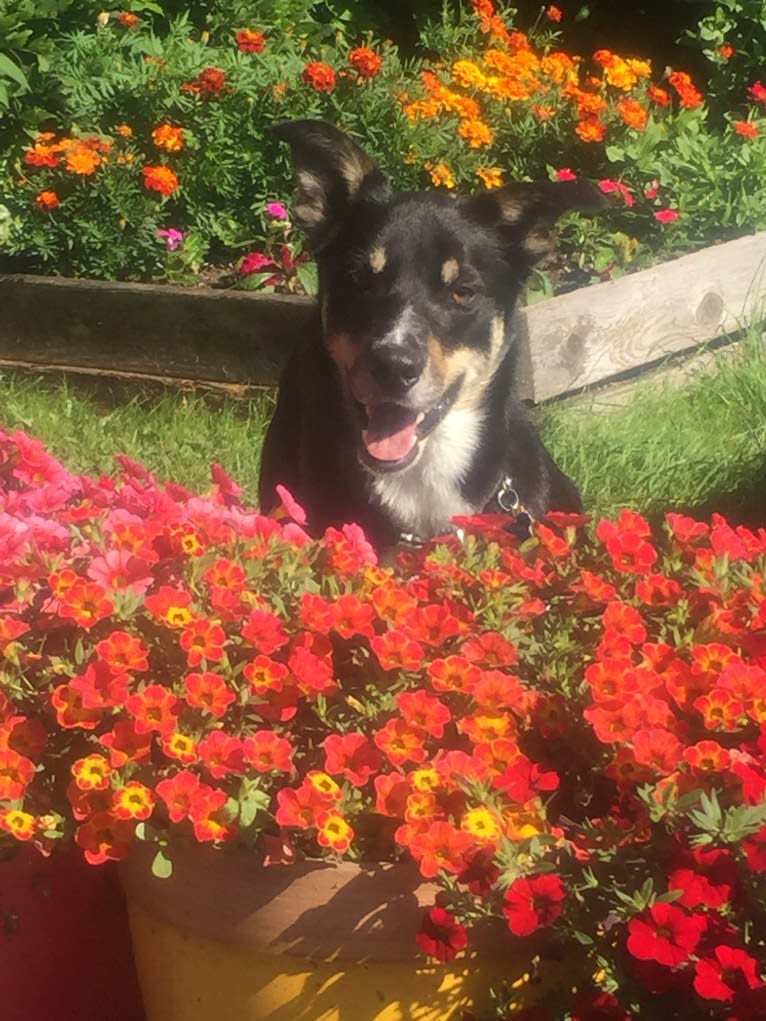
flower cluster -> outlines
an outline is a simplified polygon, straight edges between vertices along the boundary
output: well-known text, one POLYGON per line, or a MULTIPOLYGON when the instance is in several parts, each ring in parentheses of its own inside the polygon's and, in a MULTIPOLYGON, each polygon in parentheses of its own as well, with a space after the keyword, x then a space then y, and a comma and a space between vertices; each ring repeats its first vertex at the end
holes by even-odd
MULTIPOLYGON (((659 536, 633 511, 593 528, 580 516, 552 515, 521 542, 500 515, 463 519, 461 535, 445 537, 383 569, 357 526, 330 529, 317 541, 306 534, 301 510, 285 491, 280 514, 268 518, 244 506, 238 486, 217 467, 205 498, 165 484, 123 456, 117 478, 73 476, 27 434, 0 435, 0 835, 50 851, 72 840, 93 865, 126 856, 139 841, 154 845, 160 867, 167 867, 177 841, 246 846, 266 861, 311 857, 411 860, 443 889, 416 939, 425 952, 447 961, 468 944, 475 924, 499 926, 511 941, 536 940, 534 953, 554 952, 575 941, 584 957, 576 1004, 583 1017, 666 1016, 744 1021, 760 1015, 766 1002, 766 758, 766 533, 669 514, 659 536), (689 1004, 689 1014, 661 1013, 677 1003, 689 1004)), ((571 1010, 551 993, 533 1016, 556 1020, 571 1010)))

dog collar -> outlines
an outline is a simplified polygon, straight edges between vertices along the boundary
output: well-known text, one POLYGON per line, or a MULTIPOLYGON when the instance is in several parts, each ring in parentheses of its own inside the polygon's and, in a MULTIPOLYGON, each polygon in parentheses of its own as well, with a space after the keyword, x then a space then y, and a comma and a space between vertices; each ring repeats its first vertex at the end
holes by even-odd
MULTIPOLYGON (((489 509, 494 502, 501 512, 514 516, 505 529, 510 533, 515 535, 522 540, 530 537, 534 517, 523 505, 510 475, 506 474, 502 477, 498 486, 493 495, 487 503, 485 510, 489 509)), ((422 547, 427 540, 417 534, 409 532, 400 532, 397 537, 397 545, 410 549, 416 549, 422 547)), ((452 527, 451 530, 461 542, 465 536, 462 528, 452 527)))

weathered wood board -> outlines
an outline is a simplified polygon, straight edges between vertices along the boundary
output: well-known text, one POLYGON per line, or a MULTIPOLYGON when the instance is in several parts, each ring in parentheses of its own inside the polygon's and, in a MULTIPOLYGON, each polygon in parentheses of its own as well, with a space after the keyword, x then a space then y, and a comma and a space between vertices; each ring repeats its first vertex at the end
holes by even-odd
MULTIPOLYGON (((218 290, 10 275, 0 277, 0 366, 75 372, 192 385, 198 383, 245 396, 253 386, 275 386, 288 355, 312 313, 309 298, 218 290)), ((520 395, 537 403, 636 374, 668 357, 737 331, 749 318, 766 313, 766 231, 699 251, 651 269, 540 302, 519 312, 520 395)))

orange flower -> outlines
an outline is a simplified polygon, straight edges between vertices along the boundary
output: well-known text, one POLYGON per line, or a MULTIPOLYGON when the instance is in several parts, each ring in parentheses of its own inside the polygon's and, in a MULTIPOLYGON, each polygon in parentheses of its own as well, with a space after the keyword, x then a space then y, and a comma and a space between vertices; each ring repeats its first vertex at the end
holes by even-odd
POLYGON ((126 138, 129 138, 133 136, 133 129, 129 125, 125 124, 119 124, 115 126, 114 131, 119 135, 126 138))
POLYGON ((50 211, 56 208, 61 204, 55 191, 49 190, 44 190, 37 195, 35 199, 36 206, 40 211, 45 212, 50 211))
POLYGON ((27 165, 36 166, 41 166, 56 167, 58 163, 58 158, 57 154, 58 146, 48 145, 38 141, 34 146, 26 151, 24 156, 24 160, 27 165))
POLYGON ((689 75, 685 72, 673 72, 668 76, 668 80, 671 85, 678 93, 680 102, 683 107, 690 109, 698 107, 703 103, 703 96, 694 86, 689 75))
POLYGON ((549 20, 555 22, 560 22, 562 19, 562 10, 554 5, 550 5, 545 11, 545 17, 549 20))
POLYGON ((152 139, 157 146, 168 152, 180 152, 184 146, 184 129, 164 122, 152 131, 152 139))
POLYGON ((321 62, 311 62, 305 66, 301 76, 304 83, 312 87, 315 91, 331 93, 335 89, 337 80, 335 72, 331 66, 321 62))
POLYGON ((759 129, 754 123, 747 121, 736 120, 732 122, 732 126, 735 132, 744 137, 750 139, 758 137, 759 133, 759 129))
POLYGON ((648 111, 637 100, 625 98, 618 102, 617 107, 617 111, 622 119, 628 126, 640 131, 645 129, 648 119, 648 111))
POLYGON ((420 119, 429 119, 437 116, 441 112, 443 108, 441 103, 433 100, 418 100, 405 104, 402 109, 411 124, 415 123, 420 119))
POLYGON ((551 119, 554 117, 556 112, 554 107, 545 105, 533 104, 531 109, 533 114, 538 121, 542 123, 551 119))
POLYGON ((578 123, 575 129, 577 135, 585 142, 599 142, 603 140, 606 132, 606 126, 596 117, 588 117, 578 123))
POLYGON ((75 142, 65 147, 65 166, 70 172, 82 175, 89 175, 94 173, 102 161, 101 156, 90 147, 81 143, 75 142))
POLYGON ((158 165, 154 166, 143 167, 144 185, 147 189, 159 191, 163 196, 169 196, 175 192, 179 186, 178 178, 170 168, 164 165, 158 165))
POLYGON ((716 49, 719 55, 722 59, 726 60, 730 59, 734 52, 734 50, 732 46, 728 44, 722 44, 716 49))
POLYGON ((501 186, 503 182, 503 171, 496 167, 492 168, 480 168, 475 172, 486 188, 493 189, 501 186))
POLYGON ((664 107, 670 105, 670 97, 667 91, 661 87, 652 85, 648 88, 647 93, 648 96, 656 105, 664 107))
POLYGON ((140 25, 142 19, 132 12, 122 12, 118 14, 117 19, 123 27, 130 28, 135 28, 139 23, 140 25))
POLYGON ((455 180, 449 167, 445 163, 441 163, 434 165, 426 165, 432 182, 436 187, 445 187, 452 190, 455 186, 455 180))
POLYGON ((491 129, 483 122, 477 119, 462 121, 458 130, 458 134, 468 142, 469 147, 474 148, 478 148, 490 145, 493 140, 493 135, 491 129))
POLYGON ((35 831, 36 823, 35 817, 28 813, 19 809, 5 809, 0 814, 0 829, 4 830, 9 833, 18 840, 23 841, 30 840, 33 836, 35 831))
POLYGON ((482 89, 486 83, 486 77, 479 67, 473 62, 469 60, 460 60, 455 62, 452 68, 452 77, 456 84, 464 88, 475 88, 482 89))
POLYGON ((262 32, 249 29, 245 29, 236 33, 235 37, 239 51, 247 53, 260 53, 265 49, 266 37, 262 32))
POLYGON ((378 74, 382 65, 382 59, 379 54, 369 47, 358 47, 351 50, 348 58, 348 62, 350 66, 356 69, 361 78, 371 79, 375 78, 378 74))

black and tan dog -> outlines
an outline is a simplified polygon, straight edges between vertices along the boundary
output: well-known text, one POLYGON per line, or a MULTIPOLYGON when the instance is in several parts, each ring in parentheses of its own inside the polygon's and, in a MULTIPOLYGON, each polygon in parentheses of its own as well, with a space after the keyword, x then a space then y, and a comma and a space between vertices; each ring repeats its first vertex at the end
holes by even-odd
POLYGON ((308 120, 280 123, 275 130, 291 146, 298 186, 293 216, 306 233, 319 267, 319 303, 312 328, 295 350, 283 375, 276 410, 265 441, 260 484, 261 507, 267 511, 276 504, 275 485, 282 483, 306 509, 312 530, 357 521, 377 545, 387 545, 406 532, 424 538, 447 531, 452 516, 484 510, 512 489, 533 517, 552 509, 577 510, 581 506, 577 486, 554 464, 514 394, 513 309, 531 266, 552 248, 552 227, 567 209, 595 210, 604 203, 600 192, 587 181, 516 183, 460 201, 440 192, 396 193, 378 167, 347 135, 325 122, 308 120))

